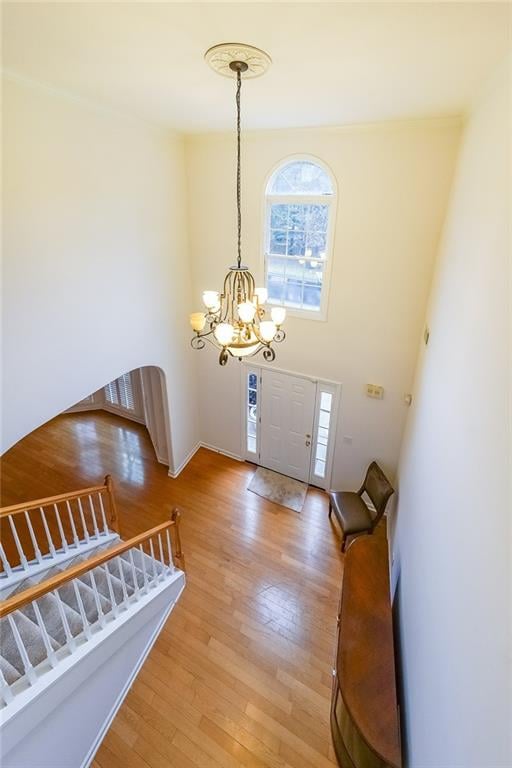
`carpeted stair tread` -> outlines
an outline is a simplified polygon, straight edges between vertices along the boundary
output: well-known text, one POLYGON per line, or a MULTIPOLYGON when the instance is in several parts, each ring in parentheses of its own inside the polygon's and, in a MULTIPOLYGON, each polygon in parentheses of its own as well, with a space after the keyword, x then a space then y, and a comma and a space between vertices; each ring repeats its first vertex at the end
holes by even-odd
POLYGON ((13 684, 16 680, 20 678, 21 676, 17 669, 8 661, 0 654, 0 668, 4 678, 7 684, 9 685, 13 684))
MULTIPOLYGON (((14 611, 11 616, 18 630, 21 637, 29 659, 32 665, 35 666, 48 657, 39 627, 20 611, 14 611)), ((21 675, 25 674, 25 670, 8 617, 0 618, 0 631, 2 642, 2 655, 21 675)), ((50 639, 50 643, 55 651, 59 647, 55 640, 50 639)))
MULTIPOLYGON (((40 610, 44 625, 49 636, 55 640, 59 647, 66 643, 67 639, 59 608, 57 599, 54 595, 50 593, 38 599, 37 604, 40 610)), ((71 607, 64 601, 60 602, 67 621, 71 635, 75 637, 83 631, 81 616, 71 607)), ((32 602, 19 610, 36 625, 37 623, 36 614, 32 602)))
MULTIPOLYGON (((164 569, 164 567, 160 561, 156 560, 155 561, 148 555, 144 553, 144 556, 138 548, 133 548, 131 551, 133 556, 133 560, 136 567, 143 571, 143 561, 147 576, 148 575, 153 575, 153 562, 155 565, 155 573, 160 574, 164 569)), ((130 562, 129 552, 125 552, 120 556, 124 561, 130 562)))

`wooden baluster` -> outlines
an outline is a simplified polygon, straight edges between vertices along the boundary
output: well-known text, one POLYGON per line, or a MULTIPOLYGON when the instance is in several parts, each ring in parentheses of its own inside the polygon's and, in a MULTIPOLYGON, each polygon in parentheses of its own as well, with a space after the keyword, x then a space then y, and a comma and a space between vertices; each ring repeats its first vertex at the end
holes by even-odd
POLYGON ((119 578, 121 582, 123 593, 123 602, 126 603, 128 602, 128 594, 123 570, 120 557, 116 557, 115 561, 118 567, 119 573, 119 578))
POLYGON ((76 599, 78 604, 79 612, 81 617, 85 635, 87 639, 90 639, 91 633, 89 622, 85 611, 81 595, 76 580, 73 580, 72 583, 76 599))
POLYGON ((109 496, 110 510, 110 526, 114 532, 120 533, 119 523, 114 495, 113 481, 110 474, 105 476, 105 485, 107 492, 109 496))
POLYGON ((8 577, 12 575, 12 569, 6 555, 2 544, 0 542, 0 559, 5 573, 8 577))
POLYGON ((86 525, 85 518, 81 501, 81 498, 77 498, 77 502, 79 510, 79 513, 84 533, 84 537, 87 544, 90 542, 90 538, 88 530, 86 525))
POLYGON ((174 524, 173 527, 175 546, 175 557, 179 562, 180 566, 183 571, 185 570, 185 559, 182 552, 179 526, 180 522, 181 514, 177 507, 171 512, 171 520, 174 524))
POLYGON ((108 588, 109 590, 110 599, 112 606, 112 610, 114 617, 117 617, 119 612, 114 593, 112 583, 112 578, 108 566, 108 562, 104 562, 104 567, 106 575, 108 588))
POLYGON ((20 564, 24 570, 28 570, 28 562, 24 552, 11 514, 10 516, 9 514, 8 519, 13 536, 17 551, 20 557, 20 564))
POLYGON ((64 534, 64 532, 57 504, 54 502, 53 507, 55 512, 59 533, 61 540, 63 549, 66 554, 68 551, 68 544, 64 534))
POLYGON ((18 650, 23 664, 24 669, 30 684, 34 684, 37 680, 37 676, 31 663, 19 631, 13 616, 10 613, 7 618, 18 650))
POLYGON ((170 536, 169 529, 166 530, 167 548, 170 568, 174 571, 176 569, 174 565, 172 549, 170 536))
POLYGON ((134 562, 133 553, 131 549, 128 552, 133 577, 135 586, 135 596, 137 600, 140 598, 140 587, 138 582, 137 571, 134 562))
POLYGON ((32 543, 34 550, 35 556, 38 563, 42 563, 43 561, 42 555, 38 545, 29 515, 26 509, 24 513, 29 533, 32 543))
POLYGON ((153 576, 153 580, 155 583, 158 579, 158 576, 156 568, 156 561, 152 539, 149 539, 149 545, 151 556, 152 568, 153 576))
POLYGON ((99 540, 99 532, 94 506, 91 495, 88 495, 89 504, 93 523, 93 528, 95 537, 99 540))
POLYGON ((58 664, 55 653, 51 645, 50 639, 39 608, 36 600, 32 604, 35 613, 38 626, 40 630, 47 654, 49 660, 52 667, 54 667, 58 664))
POLYGON ((93 570, 88 571, 91 582, 91 587, 93 591, 96 606, 100 625, 103 628, 105 625, 105 615, 102 608, 98 590, 93 570))
POLYGON ((80 544, 75 524, 70 503, 70 501, 66 499, 66 505, 70 522, 73 538, 73 542, 78 550, 80 544))
POLYGON ((8 685, 0 668, 0 694, 3 698, 6 705, 13 701, 13 695, 9 685, 8 685))
POLYGON ((166 566, 164 558, 164 554, 163 550, 161 534, 158 534, 158 542, 159 546, 160 560, 162 565, 161 576, 161 580, 165 580, 165 574, 166 566))
POLYGON ((145 554, 141 543, 139 547, 141 557, 141 561, 144 583, 144 587, 146 595, 147 594, 149 590, 148 583, 148 579, 145 566, 145 554))
POLYGON ((52 594, 54 595, 57 601, 57 605, 59 613, 64 630, 66 638, 66 642, 71 652, 73 652, 76 648, 76 641, 72 635, 67 617, 66 617, 62 601, 58 589, 55 589, 52 594))
POLYGON ((103 501, 101 493, 98 493, 99 502, 102 521, 103 523, 103 529, 106 536, 110 533, 107 522, 106 517, 103 501))
POLYGON ((39 508, 44 528, 48 543, 49 547, 49 551, 52 557, 56 557, 56 552, 54 544, 50 534, 45 514, 42 506, 39 508))

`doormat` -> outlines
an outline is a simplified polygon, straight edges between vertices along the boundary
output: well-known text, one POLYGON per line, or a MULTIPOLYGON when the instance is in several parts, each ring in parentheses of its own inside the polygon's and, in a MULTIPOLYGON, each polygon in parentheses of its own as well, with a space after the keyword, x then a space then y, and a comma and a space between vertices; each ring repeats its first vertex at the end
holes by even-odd
POLYGON ((301 512, 305 501, 308 485, 302 482, 262 467, 258 467, 251 480, 248 490, 275 503, 293 510, 297 512, 301 512))

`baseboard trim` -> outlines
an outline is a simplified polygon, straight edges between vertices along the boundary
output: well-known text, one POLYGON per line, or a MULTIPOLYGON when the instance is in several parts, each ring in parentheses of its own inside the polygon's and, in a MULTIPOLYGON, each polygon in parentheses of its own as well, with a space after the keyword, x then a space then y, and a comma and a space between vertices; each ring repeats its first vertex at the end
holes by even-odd
POLYGON ((200 441, 192 450, 179 466, 175 472, 169 469, 168 474, 172 479, 176 479, 196 453, 200 448, 204 448, 213 452, 227 456, 227 457, 240 462, 244 461, 243 457, 207 443, 200 441))
POLYGON ((187 456, 181 463, 178 468, 174 472, 169 466, 168 476, 172 478, 172 479, 176 479, 196 453, 202 445, 199 441, 194 448, 190 452, 187 456))
POLYGON ((213 452, 219 453, 240 462, 244 461, 244 458, 239 455, 230 452, 220 448, 207 443, 201 442, 201 446, 213 452))

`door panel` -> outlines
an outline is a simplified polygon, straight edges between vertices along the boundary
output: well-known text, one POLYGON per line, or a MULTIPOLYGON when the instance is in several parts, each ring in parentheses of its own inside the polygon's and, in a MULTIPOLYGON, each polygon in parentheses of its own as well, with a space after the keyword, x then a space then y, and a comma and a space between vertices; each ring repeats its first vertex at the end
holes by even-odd
POLYGON ((260 462, 263 466, 308 483, 311 457, 311 438, 313 430, 316 384, 308 380, 265 369, 262 372, 261 424, 261 439, 260 462))

